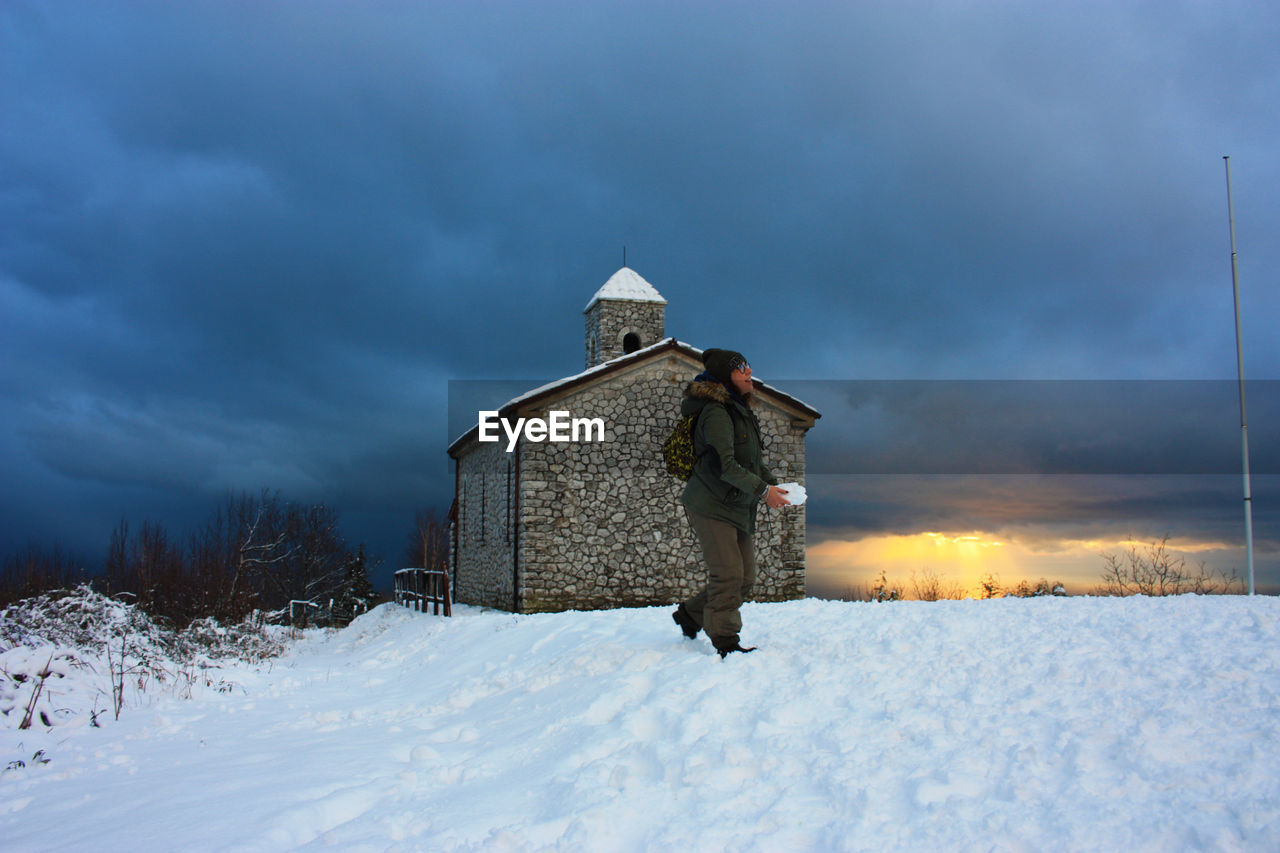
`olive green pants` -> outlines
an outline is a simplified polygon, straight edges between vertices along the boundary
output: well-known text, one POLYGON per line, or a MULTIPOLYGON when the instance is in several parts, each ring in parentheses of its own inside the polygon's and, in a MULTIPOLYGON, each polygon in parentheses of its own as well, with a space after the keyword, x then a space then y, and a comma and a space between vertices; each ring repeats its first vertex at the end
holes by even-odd
POLYGON ((728 523, 709 518, 686 509, 686 515, 702 549, 708 577, 707 585, 696 595, 684 602, 686 610, 717 647, 736 644, 742 627, 740 612, 741 605, 750 594, 756 575, 753 537, 728 523))

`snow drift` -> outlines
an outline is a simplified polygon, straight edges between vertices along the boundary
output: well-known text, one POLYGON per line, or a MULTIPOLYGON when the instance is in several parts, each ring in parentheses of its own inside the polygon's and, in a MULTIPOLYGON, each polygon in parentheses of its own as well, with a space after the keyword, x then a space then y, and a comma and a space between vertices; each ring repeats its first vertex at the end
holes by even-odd
POLYGON ((310 635, 279 661, 223 674, 236 690, 156 699, 100 727, 0 729, 4 761, 41 750, 47 761, 0 773, 0 836, 11 849, 392 850, 1255 850, 1280 848, 1280 600, 1182 597, 1175 599, 1033 599, 855 604, 809 600, 744 608, 744 641, 762 649, 720 661, 705 640, 685 641, 665 608, 521 616, 463 608, 452 620, 384 605, 337 633, 310 635))

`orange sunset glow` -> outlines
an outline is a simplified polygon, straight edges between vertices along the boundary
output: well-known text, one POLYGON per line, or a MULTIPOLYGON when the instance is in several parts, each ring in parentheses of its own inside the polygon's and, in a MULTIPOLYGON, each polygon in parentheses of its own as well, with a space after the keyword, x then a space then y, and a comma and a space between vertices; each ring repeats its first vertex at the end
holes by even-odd
MULTIPOLYGON (((966 594, 977 598, 981 581, 991 574, 1006 588, 1024 580, 1033 583, 1039 579, 1062 582, 1071 594, 1086 594, 1098 585, 1103 566, 1103 554, 1122 554, 1131 544, 1124 538, 1021 540, 1016 536, 980 531, 930 531, 907 535, 874 535, 855 540, 830 539, 812 544, 806 551, 810 590, 819 595, 838 595, 844 588, 872 583, 883 571, 890 582, 910 588, 913 575, 931 572, 949 584, 958 585, 966 594)), ((1171 542, 1169 546, 1191 562, 1218 554, 1231 546, 1214 542, 1171 542)))

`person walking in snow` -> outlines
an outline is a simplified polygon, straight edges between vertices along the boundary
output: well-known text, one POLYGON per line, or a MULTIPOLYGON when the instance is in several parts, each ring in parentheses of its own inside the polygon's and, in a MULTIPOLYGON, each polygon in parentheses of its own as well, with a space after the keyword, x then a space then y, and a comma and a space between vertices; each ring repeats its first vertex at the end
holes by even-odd
POLYGON ((757 573, 753 540, 758 502, 762 499, 771 509, 788 505, 785 491, 777 486, 778 480, 764 465, 759 421, 752 410, 753 388, 751 367, 739 352, 712 348, 703 353, 704 372, 695 377, 684 392, 680 414, 696 416, 693 433, 696 462, 681 499, 690 524, 702 548, 708 579, 704 589, 678 606, 672 618, 690 640, 704 629, 722 659, 732 652, 754 651, 740 646, 741 605, 749 595, 757 573))

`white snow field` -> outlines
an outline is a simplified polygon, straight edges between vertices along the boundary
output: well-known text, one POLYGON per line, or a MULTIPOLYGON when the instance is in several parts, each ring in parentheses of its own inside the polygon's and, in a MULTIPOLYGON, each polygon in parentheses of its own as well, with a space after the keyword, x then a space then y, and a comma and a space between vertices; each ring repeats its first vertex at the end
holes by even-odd
POLYGON ((100 727, 61 725, 19 731, 10 719, 0 729, 3 760, 24 757, 26 766, 0 772, 0 846, 3 850, 704 851, 1272 851, 1280 849, 1280 600, 1265 596, 1170 599, 1048 598, 870 604, 807 600, 745 607, 743 641, 761 650, 720 661, 706 640, 685 641, 665 608, 518 616, 462 607, 452 620, 383 605, 339 632, 309 635, 272 666, 224 671, 234 690, 140 700, 100 727))

